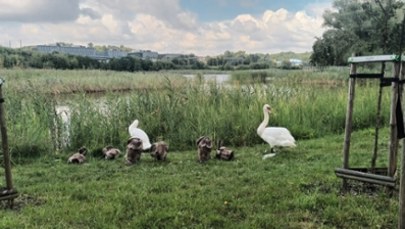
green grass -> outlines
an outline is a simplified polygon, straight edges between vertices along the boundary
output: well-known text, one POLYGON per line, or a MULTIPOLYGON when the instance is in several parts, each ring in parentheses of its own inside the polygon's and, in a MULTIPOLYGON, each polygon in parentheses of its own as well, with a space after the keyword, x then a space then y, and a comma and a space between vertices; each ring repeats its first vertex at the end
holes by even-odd
MULTIPOLYGON (((264 144, 247 147, 236 148, 236 160, 228 162, 212 160, 204 164, 197 163, 196 150, 169 152, 168 162, 160 163, 155 162, 147 155, 143 155, 140 164, 132 166, 124 165, 123 158, 113 161, 105 161, 98 157, 89 157, 88 162, 82 165, 70 165, 66 163, 68 153, 39 158, 28 163, 16 165, 12 168, 14 184, 21 195, 15 200, 15 210, 4 209, 0 210, 0 228, 395 228, 397 223, 397 213, 398 207, 397 192, 391 197, 380 187, 371 193, 370 188, 359 183, 352 182, 353 187, 349 193, 344 194, 341 189, 341 180, 334 175, 333 169, 341 166, 343 135, 332 135, 321 138, 299 141, 297 148, 282 151, 275 157, 265 161, 261 160, 262 153, 268 146, 264 144)), ((368 166, 371 157, 372 131, 365 130, 353 133, 352 165, 368 166)), ((382 152, 378 161, 380 166, 386 162, 385 151, 388 133, 386 128, 381 133, 380 145, 382 152)))
MULTIPOLYGON (((271 78, 264 84, 252 80, 242 84, 237 80, 233 80, 231 86, 223 86, 205 82, 180 80, 182 73, 119 73, 95 71, 13 70, 4 71, 8 76, 4 89, 6 115, 12 156, 13 161, 17 163, 31 157, 53 154, 58 151, 75 150, 84 145, 93 150, 102 148, 107 145, 122 146, 128 137, 128 125, 135 119, 139 119, 141 128, 147 132, 152 142, 163 140, 170 144, 172 150, 188 150, 194 148, 194 141, 203 134, 213 138, 214 142, 221 140, 228 145, 239 146, 252 146, 262 142, 256 135, 256 129, 263 119, 262 106, 267 102, 274 108, 269 125, 287 127, 297 140, 316 138, 331 134, 338 134, 344 131, 347 100, 347 75, 333 71, 327 72, 289 71, 272 69, 266 73, 254 70, 252 74, 261 74, 271 78), (64 127, 54 109, 58 104, 71 107, 70 145, 61 146, 61 131, 64 127), (100 91, 117 85, 126 86, 133 89, 125 93, 108 91, 102 94, 88 94, 86 88, 95 88, 100 91), (55 89, 66 85, 76 85, 78 93, 58 95, 48 94, 55 89), (48 86, 45 81, 59 81, 54 85, 48 86)), ((359 82, 356 92, 353 126, 354 130, 374 127, 377 103, 378 83, 371 82, 367 83, 359 82)), ((382 114, 382 126, 388 126, 390 90, 385 88, 383 95, 382 114)), ((240 77, 249 78, 248 72, 240 72, 240 77)), ((69 87, 65 92, 74 92, 73 87, 69 87)))
MULTIPOLYGON (((21 193, 14 210, 2 209, 0 213, 0 228, 385 228, 396 228, 398 203, 397 192, 391 197, 380 188, 373 189, 354 182, 350 193, 342 194, 341 181, 334 174, 334 168, 341 167, 344 125, 347 100, 347 72, 335 69, 328 72, 316 71, 292 71, 276 70, 234 73, 232 87, 218 87, 214 83, 202 84, 198 80, 186 84, 179 73, 121 73, 97 71, 1 70, 0 75, 7 77, 3 89, 15 188, 21 193), (156 164, 148 155, 144 155, 139 165, 125 166, 122 158, 115 161, 104 161, 99 156, 101 147, 111 144, 123 150, 128 136, 127 127, 136 118, 140 119, 140 127, 148 133, 152 141, 163 140, 169 143, 169 162, 156 164), (274 113, 269 125, 287 127, 298 140, 298 147, 282 152, 274 158, 264 161, 260 159, 267 146, 256 134, 256 129, 263 118, 262 107, 264 103, 272 104, 274 113), (195 141, 200 135, 208 135, 215 141, 220 140, 236 151, 236 160, 229 162, 211 160, 205 164, 197 163, 195 141), (55 105, 68 105, 72 108, 71 145, 59 149, 60 131, 63 127, 54 110, 55 105), (83 144, 90 150, 88 163, 79 166, 66 164, 68 156, 83 144), (83 93, 92 91, 108 90, 100 97, 83 93), (258 83, 262 78, 270 78, 265 85, 258 83), (126 88, 132 91, 126 93, 113 93, 126 88)), ((373 149, 374 129, 378 88, 375 82, 359 82, 356 92, 352 145, 351 165, 355 167, 369 167, 373 149)), ((383 128, 380 134, 377 167, 387 164, 388 118, 390 89, 383 92, 383 128)))

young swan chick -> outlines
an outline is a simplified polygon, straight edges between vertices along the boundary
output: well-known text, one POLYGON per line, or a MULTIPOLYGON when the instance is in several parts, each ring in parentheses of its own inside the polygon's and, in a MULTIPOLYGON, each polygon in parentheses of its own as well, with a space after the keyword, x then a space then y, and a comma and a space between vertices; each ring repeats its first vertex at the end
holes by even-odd
POLYGON ((73 155, 69 157, 68 162, 69 163, 74 163, 79 164, 84 163, 86 159, 85 155, 87 152, 87 148, 83 147, 81 147, 78 151, 78 152, 73 154, 73 155))
POLYGON ((151 155, 155 160, 160 161, 165 161, 168 153, 168 146, 164 141, 161 141, 154 143, 151 148, 151 155))
POLYGON ((210 159, 211 159, 210 153, 212 149, 212 143, 210 138, 205 136, 203 136, 196 140, 198 151, 198 158, 199 162, 204 162, 209 160, 210 159))
POLYGON ((106 160, 112 160, 118 157, 121 153, 119 149, 115 148, 114 147, 109 145, 109 146, 104 147, 102 151, 104 156, 106 160))
POLYGON ((134 137, 136 138, 130 138, 127 142, 126 154, 125 158, 126 162, 128 165, 133 164, 139 161, 143 150, 143 144, 142 139, 134 137))
POLYGON ((233 150, 231 150, 224 146, 220 146, 222 147, 219 147, 216 153, 216 158, 220 160, 228 160, 228 161, 233 159, 234 158, 234 154, 233 150))

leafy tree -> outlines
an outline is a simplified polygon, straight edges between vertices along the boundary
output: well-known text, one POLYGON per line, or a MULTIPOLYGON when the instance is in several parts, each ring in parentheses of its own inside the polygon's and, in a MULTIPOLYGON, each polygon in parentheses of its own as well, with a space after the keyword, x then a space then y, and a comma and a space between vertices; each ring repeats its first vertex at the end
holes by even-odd
POLYGON ((318 65, 339 65, 346 64, 347 57, 354 53, 357 55, 386 54, 398 53, 401 37, 401 25, 404 12, 404 2, 397 0, 367 0, 334 0, 333 5, 336 11, 325 11, 324 16, 324 26, 331 28, 323 33, 322 38, 318 38, 313 45, 313 53, 311 56, 311 63, 318 65))
POLYGON ((6 68, 11 68, 17 65, 17 57, 14 55, 6 55, 5 57, 4 55, 3 66, 6 68))
POLYGON ((153 70, 153 62, 150 60, 144 60, 141 62, 142 70, 145 71, 149 71, 153 70))

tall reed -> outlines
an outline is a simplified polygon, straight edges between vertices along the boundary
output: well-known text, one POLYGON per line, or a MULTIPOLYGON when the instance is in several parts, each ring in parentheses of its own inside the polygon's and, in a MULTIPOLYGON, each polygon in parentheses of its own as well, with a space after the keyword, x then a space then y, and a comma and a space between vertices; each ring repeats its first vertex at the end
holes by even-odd
MULTIPOLYGON (((347 98, 347 91, 343 88, 319 88, 285 87, 274 85, 265 85, 257 84, 238 86, 227 88, 212 84, 200 84, 178 89, 168 87, 163 90, 141 90, 135 91, 125 96, 108 95, 102 106, 93 99, 84 96, 72 106, 75 111, 72 117, 72 143, 77 149, 80 145, 101 146, 106 143, 123 145, 128 137, 127 127, 135 118, 140 120, 139 126, 148 133, 152 141, 164 140, 169 142, 172 149, 181 150, 193 148, 198 137, 204 135, 212 137, 214 141, 221 140, 229 146, 249 146, 263 142, 256 134, 256 129, 263 118, 262 108, 263 104, 268 103, 273 107, 274 113, 271 117, 269 126, 283 126, 288 128, 297 139, 314 138, 333 133, 342 133, 344 129, 347 98)), ((354 114, 354 129, 371 127, 375 126, 376 102, 377 91, 372 86, 357 89, 356 104, 354 114)), ((383 94, 383 124, 388 124, 389 92, 383 94)))
POLYGON ((8 131, 9 146, 14 160, 21 160, 27 158, 35 157, 55 151, 54 141, 51 139, 54 137, 53 132, 55 126, 54 119, 54 102, 53 98, 36 92, 33 90, 27 92, 30 96, 23 96, 15 92, 5 91, 5 101, 6 123, 8 131))
MULTIPOLYGON (((274 107, 269 126, 286 126, 297 139, 315 138, 329 134, 342 133, 344 129, 347 99, 347 89, 345 81, 341 79, 340 84, 296 83, 289 81, 271 81, 265 84, 258 83, 236 84, 230 86, 198 81, 179 88, 171 77, 166 77, 156 86, 134 90, 129 93, 116 93, 110 92, 99 98, 83 93, 62 99, 38 93, 32 88, 26 91, 29 96, 7 90, 6 111, 13 156, 23 157, 33 155, 52 154, 60 147, 62 124, 61 117, 56 115, 54 109, 56 105, 67 105, 70 109, 69 144, 59 149, 72 151, 84 145, 94 150, 111 144, 123 149, 129 136, 127 127, 135 118, 140 121, 139 127, 146 131, 152 141, 164 140, 168 142, 171 150, 183 150, 195 148, 195 140, 202 135, 211 136, 214 141, 221 140, 229 147, 256 145, 264 142, 256 135, 256 129, 263 119, 262 106, 267 103, 274 107)), ((370 83, 357 88, 354 115, 354 129, 374 127, 377 102, 378 84, 370 83)), ((383 125, 388 123, 390 90, 383 90, 383 125)))

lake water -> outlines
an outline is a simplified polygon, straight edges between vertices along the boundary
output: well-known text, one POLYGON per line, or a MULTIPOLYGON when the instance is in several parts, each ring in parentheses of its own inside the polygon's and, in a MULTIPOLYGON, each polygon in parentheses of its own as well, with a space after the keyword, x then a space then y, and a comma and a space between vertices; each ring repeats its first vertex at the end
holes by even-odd
MULTIPOLYGON (((63 102, 55 107, 55 111, 59 118, 62 124, 62 128, 61 133, 57 133, 60 137, 62 147, 67 147, 70 143, 70 132, 71 108, 67 105, 63 104, 63 102)), ((224 86, 231 78, 230 74, 202 74, 203 80, 207 83, 214 82, 218 85, 224 86)), ((95 98, 96 103, 99 107, 100 112, 107 115, 108 111, 108 106, 104 103, 103 96, 95 98)), ((194 74, 184 74, 183 76, 190 80, 198 80, 197 78, 198 76, 194 74)))
MULTIPOLYGON (((70 126, 71 114, 71 110, 69 106, 63 105, 57 105, 55 108, 55 113, 59 116, 60 122, 61 120, 62 126, 61 133, 55 133, 60 136, 60 141, 61 147, 65 147, 69 145, 70 143, 70 126)), ((57 127, 56 130, 58 130, 57 127)))
MULTIPOLYGON (((205 74, 203 75, 202 76, 204 81, 209 82, 214 82, 218 84, 222 84, 227 83, 230 79, 231 78, 230 74, 205 74)), ((193 74, 184 74, 183 76, 187 78, 188 79, 192 80, 196 80, 197 79, 197 75, 193 74)))

